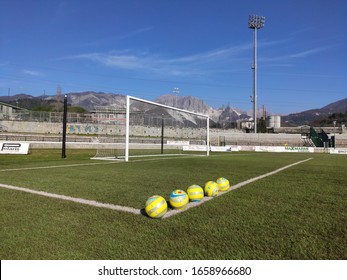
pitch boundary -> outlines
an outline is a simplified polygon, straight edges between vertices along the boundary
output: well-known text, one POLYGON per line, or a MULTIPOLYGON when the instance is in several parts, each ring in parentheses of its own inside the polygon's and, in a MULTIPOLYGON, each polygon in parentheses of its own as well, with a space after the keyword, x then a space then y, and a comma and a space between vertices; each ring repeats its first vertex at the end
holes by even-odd
MULTIPOLYGON (((64 200, 91 206, 96 207, 103 208, 135 214, 140 215, 144 213, 143 209, 138 209, 131 207, 99 202, 97 201, 74 197, 51 193, 43 191, 39 191, 21 187, 4 184, 0 184, 0 188, 2 188, 19 191, 42 196, 64 200)), ((309 158, 285 166, 264 174, 247 180, 230 187, 228 191, 220 193, 219 196, 223 195, 229 192, 256 181, 275 174, 294 166, 308 161, 314 158, 309 158)), ((184 212, 194 207, 196 207, 212 199, 212 197, 204 197, 200 202, 194 203, 189 203, 185 210, 170 210, 165 214, 163 218, 168 218, 173 216, 184 212)))

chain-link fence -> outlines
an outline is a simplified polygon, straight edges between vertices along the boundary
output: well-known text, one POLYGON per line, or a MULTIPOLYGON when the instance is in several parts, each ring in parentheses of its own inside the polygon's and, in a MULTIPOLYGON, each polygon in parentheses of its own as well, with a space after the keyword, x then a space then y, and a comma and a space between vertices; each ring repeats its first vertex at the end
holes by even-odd
MULTIPOLYGON (((63 118, 63 112, 54 112, 34 111, 18 111, 17 113, 12 115, 11 118, 4 116, 4 120, 27 121, 32 122, 48 122, 55 123, 62 122, 63 118)), ((86 113, 67 113, 67 123, 97 123, 97 119, 96 119, 94 114, 86 113)))

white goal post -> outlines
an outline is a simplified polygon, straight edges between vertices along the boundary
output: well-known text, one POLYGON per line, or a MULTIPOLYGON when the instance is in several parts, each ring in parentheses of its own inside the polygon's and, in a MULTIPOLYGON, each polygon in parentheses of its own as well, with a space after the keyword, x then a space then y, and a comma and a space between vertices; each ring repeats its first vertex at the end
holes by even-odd
POLYGON ((182 141, 186 137, 182 137, 179 142, 183 145, 187 142, 186 147, 182 147, 183 151, 185 149, 189 150, 189 145, 194 150, 198 150, 207 156, 209 156, 209 117, 210 116, 173 107, 150 101, 130 96, 126 96, 126 100, 125 145, 125 161, 129 161, 130 140, 131 134, 131 129, 134 125, 130 121, 135 118, 131 114, 139 115, 143 114, 137 118, 141 118, 140 123, 143 127, 151 127, 152 123, 148 124, 148 121, 144 118, 144 111, 150 111, 156 114, 155 120, 151 122, 156 122, 156 126, 159 134, 161 125, 161 149, 163 149, 164 123, 165 123, 164 118, 170 118, 171 123, 180 122, 181 128, 176 130, 177 135, 179 130, 185 130, 185 134, 190 134, 194 139, 194 131, 199 131, 200 142, 204 143, 201 145, 190 145, 189 141, 182 141), (132 103, 137 102, 147 109, 132 111, 132 103), (152 107, 148 110, 149 105, 152 107))

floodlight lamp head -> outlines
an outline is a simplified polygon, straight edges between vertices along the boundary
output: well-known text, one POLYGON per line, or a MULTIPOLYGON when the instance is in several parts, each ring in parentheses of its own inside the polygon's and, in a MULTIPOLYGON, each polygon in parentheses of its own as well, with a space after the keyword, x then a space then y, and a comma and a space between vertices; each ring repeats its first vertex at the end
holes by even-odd
POLYGON ((265 18, 264 16, 254 15, 249 15, 248 27, 252 29, 259 29, 263 27, 265 23, 265 18))

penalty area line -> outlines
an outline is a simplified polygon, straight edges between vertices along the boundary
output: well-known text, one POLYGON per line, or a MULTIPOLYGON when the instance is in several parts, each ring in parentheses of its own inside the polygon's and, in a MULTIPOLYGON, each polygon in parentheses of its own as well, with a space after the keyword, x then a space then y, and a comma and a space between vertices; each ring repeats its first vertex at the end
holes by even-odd
MULTIPOLYGON (((229 192, 251 183, 269 176, 271 176, 286 169, 313 159, 314 158, 309 158, 304 160, 303 160, 287 165, 283 167, 267 173, 250 179, 239 183, 235 185, 230 187, 227 191, 219 193, 218 196, 224 195, 225 194, 229 192)), ((194 207, 196 207, 214 198, 212 197, 204 197, 200 202, 190 203, 188 203, 187 207, 183 210, 172 210, 167 212, 163 217, 164 218, 168 218, 173 216, 184 212, 194 207)))

